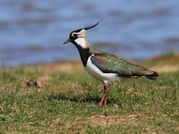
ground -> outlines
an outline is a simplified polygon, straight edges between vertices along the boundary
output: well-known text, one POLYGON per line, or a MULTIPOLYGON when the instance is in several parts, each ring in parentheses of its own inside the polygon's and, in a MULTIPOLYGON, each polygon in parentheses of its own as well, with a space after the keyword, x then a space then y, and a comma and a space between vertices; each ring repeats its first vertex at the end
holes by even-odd
POLYGON ((147 134, 164 133, 179 133, 179 70, 178 55, 166 55, 154 58, 144 63, 147 66, 159 71, 160 75, 157 81, 153 81, 142 78, 121 81, 112 85, 110 92, 108 106, 100 108, 98 104, 102 95, 102 84, 89 76, 83 68, 81 63, 77 61, 66 62, 66 61, 49 65, 48 64, 28 66, 29 67, 7 68, 0 68, 0 133, 117 133, 149 133, 147 134))

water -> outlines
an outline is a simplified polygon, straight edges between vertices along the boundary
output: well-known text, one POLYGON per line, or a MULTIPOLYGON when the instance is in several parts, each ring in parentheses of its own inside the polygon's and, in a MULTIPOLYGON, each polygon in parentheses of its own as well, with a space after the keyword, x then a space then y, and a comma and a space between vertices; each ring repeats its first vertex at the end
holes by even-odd
POLYGON ((104 19, 97 27, 88 32, 88 38, 91 43, 101 50, 110 52, 128 58, 138 58, 143 59, 148 58, 171 51, 178 52, 179 48, 179 0, 152 0, 148 1, 144 0, 112 0, 108 1, 100 0, 82 1, 78 0, 74 1, 66 0, 53 0, 49 1, 39 0, 31 0, 27 1, 19 0, 0 0, 0 66, 13 66, 25 64, 33 64, 45 62, 53 62, 59 60, 79 59, 78 53, 75 47, 69 44, 65 46, 62 45, 64 41, 68 38, 69 33, 73 30, 86 26, 92 25, 102 18, 104 19))

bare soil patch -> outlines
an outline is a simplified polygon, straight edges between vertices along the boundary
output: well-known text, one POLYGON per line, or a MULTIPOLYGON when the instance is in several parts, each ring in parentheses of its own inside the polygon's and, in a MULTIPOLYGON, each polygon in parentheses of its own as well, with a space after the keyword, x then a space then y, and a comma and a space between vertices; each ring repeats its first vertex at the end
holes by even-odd
POLYGON ((125 125, 137 126, 142 123, 140 118, 144 115, 140 114, 130 114, 132 115, 125 116, 109 115, 110 116, 100 115, 94 115, 90 117, 83 119, 85 118, 76 118, 74 122, 72 123, 67 124, 66 127, 69 129, 78 128, 78 130, 80 130, 86 126, 91 125, 89 126, 98 127, 96 126, 104 127, 108 127, 114 125, 123 125, 127 124, 125 125))

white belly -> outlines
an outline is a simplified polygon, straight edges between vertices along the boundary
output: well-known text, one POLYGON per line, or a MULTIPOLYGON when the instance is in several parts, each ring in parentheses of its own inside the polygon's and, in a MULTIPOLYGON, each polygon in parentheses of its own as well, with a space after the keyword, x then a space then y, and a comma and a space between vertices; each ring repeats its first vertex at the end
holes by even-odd
POLYGON ((90 58, 89 56, 86 66, 86 68, 89 74, 90 74, 97 79, 104 82, 105 83, 106 83, 117 80, 118 79, 120 78, 116 75, 118 74, 112 73, 104 73, 100 70, 94 65, 92 63, 90 59, 90 58))

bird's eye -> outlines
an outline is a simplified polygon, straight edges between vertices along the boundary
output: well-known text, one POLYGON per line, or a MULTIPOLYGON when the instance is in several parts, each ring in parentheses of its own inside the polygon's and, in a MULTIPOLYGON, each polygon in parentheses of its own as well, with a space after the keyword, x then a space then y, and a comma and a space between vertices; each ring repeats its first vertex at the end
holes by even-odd
POLYGON ((72 33, 72 37, 75 38, 79 37, 78 36, 78 34, 74 33, 72 33))

